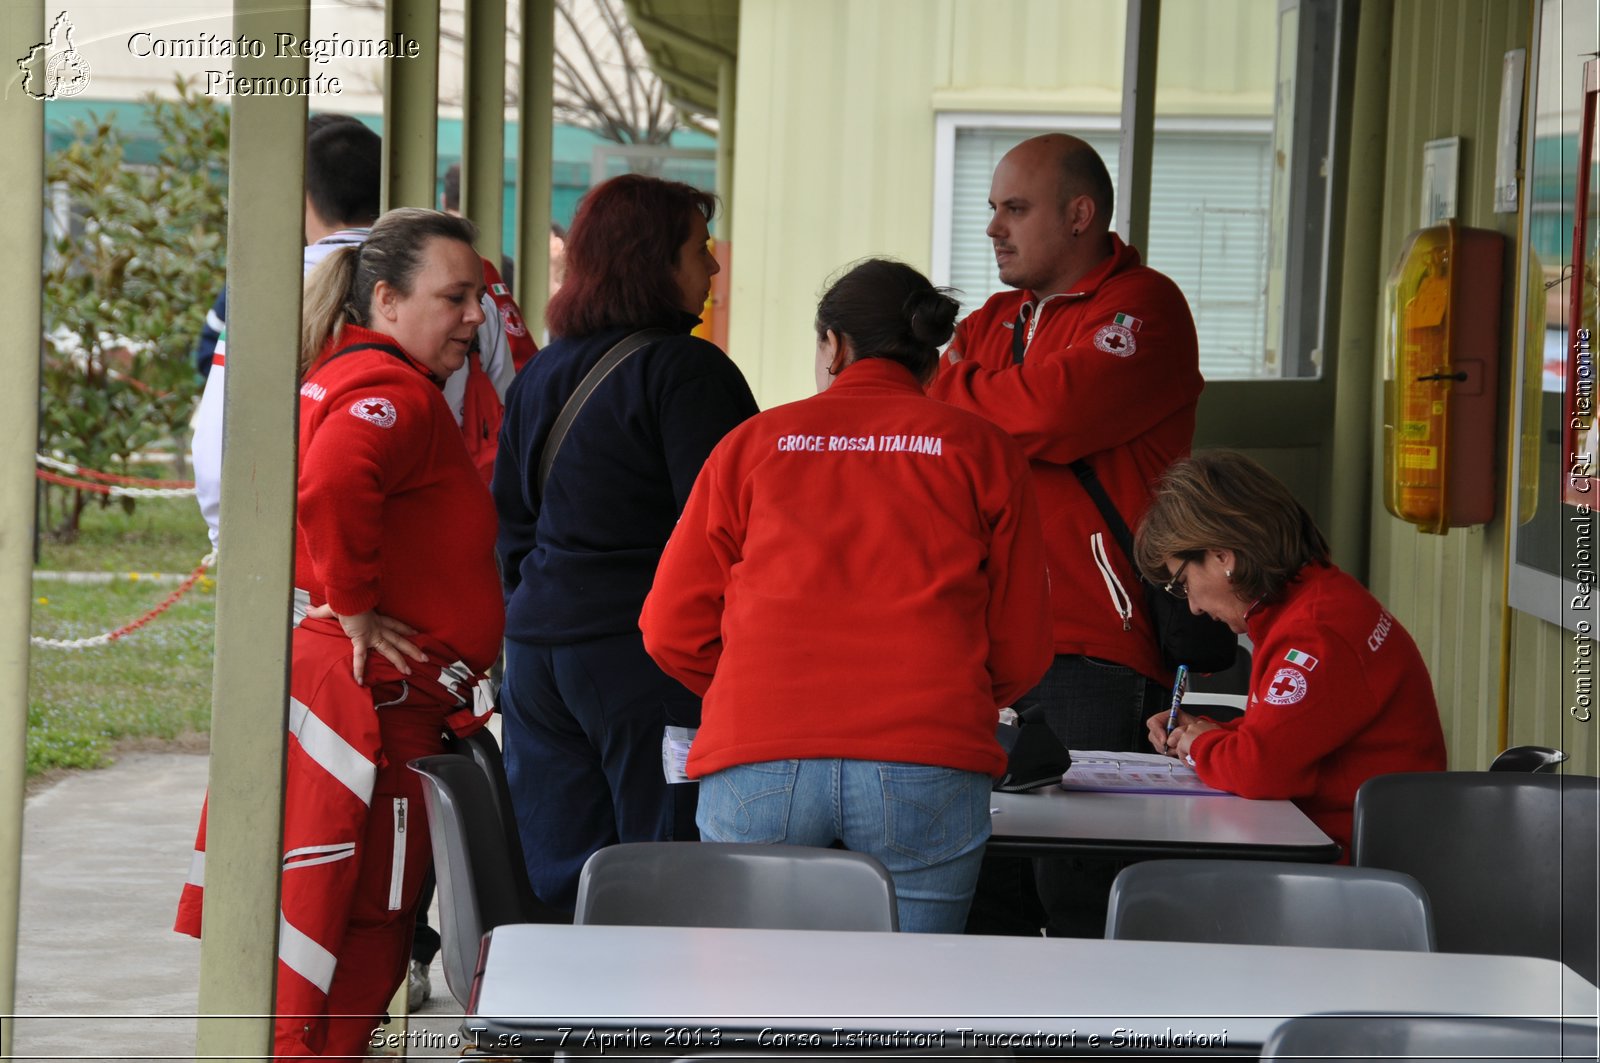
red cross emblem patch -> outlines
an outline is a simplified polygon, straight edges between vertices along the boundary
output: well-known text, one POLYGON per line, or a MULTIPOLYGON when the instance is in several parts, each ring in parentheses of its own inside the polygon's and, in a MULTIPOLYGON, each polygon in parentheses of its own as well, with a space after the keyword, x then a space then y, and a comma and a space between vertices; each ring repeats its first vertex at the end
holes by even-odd
POLYGON ((1118 357, 1127 357, 1136 353, 1136 342, 1133 331, 1121 324, 1113 323, 1102 327, 1095 333, 1094 344, 1098 349, 1118 357))
POLYGON ((357 401, 348 409, 352 415, 386 429, 392 427, 396 422, 397 416, 395 407, 388 399, 380 397, 368 397, 357 401))
POLYGON ((1278 669, 1268 687, 1265 699, 1269 704, 1286 705, 1296 703, 1303 699, 1307 691, 1308 683, 1306 675, 1297 668, 1284 667, 1278 669))

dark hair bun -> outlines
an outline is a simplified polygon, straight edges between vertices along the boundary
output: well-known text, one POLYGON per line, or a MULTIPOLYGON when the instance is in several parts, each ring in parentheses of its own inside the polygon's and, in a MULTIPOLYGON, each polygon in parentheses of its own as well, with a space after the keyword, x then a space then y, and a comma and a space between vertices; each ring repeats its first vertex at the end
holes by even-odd
POLYGON ((943 346, 952 336, 959 304, 942 289, 931 288, 913 292, 908 296, 903 307, 903 312, 907 319, 910 336, 918 342, 934 347, 943 346))
POLYGON ((858 359, 881 358, 900 363, 920 379, 928 379, 937 367, 939 347, 950 339, 959 305, 946 292, 933 287, 926 277, 907 264, 889 259, 876 258, 859 261, 829 287, 819 303, 815 322, 819 338, 832 330, 849 339, 858 359))

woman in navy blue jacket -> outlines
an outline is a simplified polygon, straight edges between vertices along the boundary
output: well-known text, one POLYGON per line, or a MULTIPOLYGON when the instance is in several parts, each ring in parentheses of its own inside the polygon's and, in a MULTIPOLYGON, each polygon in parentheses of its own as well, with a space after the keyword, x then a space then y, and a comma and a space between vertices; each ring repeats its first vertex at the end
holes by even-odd
POLYGON ((691 335, 718 267, 707 240, 715 199, 691 186, 627 174, 598 186, 584 198, 568 236, 566 280, 546 310, 552 341, 517 377, 509 392, 492 487, 500 522, 498 549, 507 596, 506 673, 501 695, 507 768, 530 880, 544 903, 571 911, 582 864, 595 850, 618 841, 695 839, 695 787, 665 783, 660 756, 665 725, 697 726, 700 701, 657 667, 644 651, 637 621, 658 562, 704 460, 727 431, 758 411, 742 373, 718 347, 691 335), (554 422, 589 370, 620 341, 645 328, 663 332, 616 367, 594 391, 564 437, 541 494, 537 471, 554 422))

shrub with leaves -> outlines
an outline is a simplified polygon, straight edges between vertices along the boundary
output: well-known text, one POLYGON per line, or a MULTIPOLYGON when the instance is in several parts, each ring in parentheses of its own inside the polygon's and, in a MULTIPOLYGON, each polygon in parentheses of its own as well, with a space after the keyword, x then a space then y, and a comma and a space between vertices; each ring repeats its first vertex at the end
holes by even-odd
MULTIPOLYGON (((147 116, 160 145, 153 163, 133 165, 126 161, 127 136, 107 117, 75 122, 73 142, 48 159, 48 208, 57 220, 44 275, 44 344, 41 443, 89 469, 126 473, 133 454, 170 440, 179 454, 198 389, 189 354, 224 275, 227 204, 228 111, 179 80, 176 99, 146 98, 147 116)), ((72 539, 89 495, 69 489, 62 520, 55 531, 60 538, 72 539)))

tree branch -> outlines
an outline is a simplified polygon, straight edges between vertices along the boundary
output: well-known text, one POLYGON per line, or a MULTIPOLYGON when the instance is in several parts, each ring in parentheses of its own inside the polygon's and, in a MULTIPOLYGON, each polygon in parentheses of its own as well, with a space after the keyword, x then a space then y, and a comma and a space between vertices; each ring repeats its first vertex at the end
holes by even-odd
MULTIPOLYGON (((553 72, 553 114, 619 144, 663 144, 679 126, 677 112, 666 105, 664 86, 645 61, 645 53, 618 0, 554 0, 558 18, 553 72)), ((520 68, 520 26, 508 26, 506 104, 519 103, 520 68)), ((442 8, 440 39, 458 45, 464 44, 464 14, 458 7, 442 8)), ((345 6, 354 10, 384 12, 386 0, 339 0, 345 6)))

